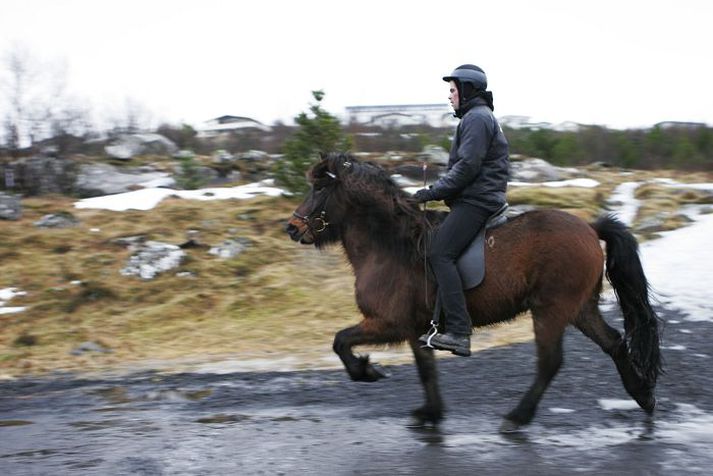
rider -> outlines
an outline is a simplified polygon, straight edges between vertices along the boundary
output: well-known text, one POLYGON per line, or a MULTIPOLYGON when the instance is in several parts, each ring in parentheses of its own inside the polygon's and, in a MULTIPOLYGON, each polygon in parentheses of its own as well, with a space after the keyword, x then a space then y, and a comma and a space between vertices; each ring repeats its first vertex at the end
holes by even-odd
MULTIPOLYGON (((442 77, 450 86, 449 100, 456 116, 460 119, 450 151, 447 173, 429 187, 417 191, 413 198, 419 203, 435 200, 444 200, 450 211, 433 238, 428 256, 428 260, 436 279, 445 320, 445 333, 438 333, 431 337, 429 345, 440 350, 448 350, 457 355, 470 356, 470 336, 472 332, 472 323, 467 307, 460 277, 456 267, 456 260, 472 241, 488 219, 506 203, 506 191, 509 169, 508 143, 493 113, 493 95, 487 88, 487 79, 483 69, 471 64, 465 64, 458 67, 448 76, 442 77)), ((425 344, 429 338, 427 333, 419 339, 425 344)))

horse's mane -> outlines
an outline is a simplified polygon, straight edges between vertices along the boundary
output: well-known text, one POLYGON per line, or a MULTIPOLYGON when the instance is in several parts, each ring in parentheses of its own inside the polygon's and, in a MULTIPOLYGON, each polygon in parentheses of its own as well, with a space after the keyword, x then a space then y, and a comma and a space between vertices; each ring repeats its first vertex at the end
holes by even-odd
POLYGON ((417 261, 423 258, 424 245, 431 230, 442 217, 442 213, 433 211, 423 212, 415 201, 393 181, 387 172, 380 166, 371 162, 362 162, 348 154, 330 154, 311 170, 309 179, 313 182, 328 172, 334 175, 342 186, 343 195, 339 194, 350 209, 356 210, 362 220, 366 220, 370 238, 389 250, 391 254, 409 262, 417 261))

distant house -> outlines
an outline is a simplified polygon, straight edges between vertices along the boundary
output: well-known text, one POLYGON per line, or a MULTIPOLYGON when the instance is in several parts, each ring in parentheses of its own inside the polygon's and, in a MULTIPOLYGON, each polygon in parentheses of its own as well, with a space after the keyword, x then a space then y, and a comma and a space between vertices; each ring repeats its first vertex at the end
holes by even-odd
POLYGON ((258 121, 247 117, 225 115, 207 121, 198 127, 199 137, 213 137, 227 133, 254 130, 265 132, 270 132, 272 129, 258 121))
POLYGON ((533 122, 530 116, 510 115, 499 117, 499 122, 502 126, 514 129, 520 129, 539 130, 546 129, 564 132, 576 132, 583 128, 581 124, 571 121, 567 121, 556 124, 542 121, 538 122, 533 122))
POLYGON ((666 121, 655 124, 657 125, 654 126, 663 129, 670 129, 674 128, 681 129, 697 129, 706 127, 706 123, 696 122, 672 121, 666 121))
POLYGON ((450 127, 456 124, 457 120, 453 117, 453 110, 447 104, 414 104, 412 105, 388 105, 354 106, 346 107, 346 113, 345 122, 377 126, 386 128, 393 127, 424 124, 436 127, 450 127))

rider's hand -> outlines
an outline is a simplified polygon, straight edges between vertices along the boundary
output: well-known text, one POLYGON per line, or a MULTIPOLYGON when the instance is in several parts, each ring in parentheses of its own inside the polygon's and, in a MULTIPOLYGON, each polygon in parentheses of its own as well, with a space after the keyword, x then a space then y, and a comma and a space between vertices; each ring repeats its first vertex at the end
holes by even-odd
POLYGON ((433 200, 433 192, 428 189, 425 188, 418 190, 412 197, 416 202, 421 203, 433 200))

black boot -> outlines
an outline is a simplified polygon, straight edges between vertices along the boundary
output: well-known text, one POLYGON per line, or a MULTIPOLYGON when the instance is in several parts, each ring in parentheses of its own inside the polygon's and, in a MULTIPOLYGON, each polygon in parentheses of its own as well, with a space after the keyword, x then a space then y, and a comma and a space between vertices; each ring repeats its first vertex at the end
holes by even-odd
POLYGON ((419 340, 423 345, 434 348, 438 350, 447 350, 458 356, 464 356, 466 357, 471 355, 470 344, 470 335, 452 334, 454 333, 445 332, 447 333, 438 333, 429 339, 428 338, 429 334, 425 334, 420 337, 419 340))

